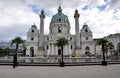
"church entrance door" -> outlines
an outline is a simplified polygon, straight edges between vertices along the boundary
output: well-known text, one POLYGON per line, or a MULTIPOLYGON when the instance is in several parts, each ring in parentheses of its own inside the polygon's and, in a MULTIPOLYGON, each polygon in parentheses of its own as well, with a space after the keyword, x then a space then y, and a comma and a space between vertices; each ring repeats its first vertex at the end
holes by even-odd
POLYGON ((58 49, 58 55, 61 55, 61 49, 58 49))
POLYGON ((34 48, 32 46, 30 49, 30 57, 34 57, 34 48))

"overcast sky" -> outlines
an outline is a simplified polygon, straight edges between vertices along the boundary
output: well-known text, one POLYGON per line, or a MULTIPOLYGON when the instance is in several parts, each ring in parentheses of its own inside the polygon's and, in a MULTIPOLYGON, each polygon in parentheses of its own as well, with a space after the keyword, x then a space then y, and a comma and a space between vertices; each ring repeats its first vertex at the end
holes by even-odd
POLYGON ((80 14, 79 22, 80 24, 80 30, 84 24, 85 21, 88 26, 89 26, 93 33, 93 38, 100 38, 106 36, 110 34, 119 33, 120 31, 120 0, 0 0, 0 41, 8 41, 12 39, 17 36, 19 36, 23 38, 24 39, 26 39, 27 35, 27 32, 31 26, 32 25, 35 23, 36 24, 38 29, 39 29, 39 22, 40 24, 39 15, 41 9, 44 9, 46 17, 45 20, 45 26, 44 33, 47 34, 49 33, 49 29, 51 18, 51 17, 57 13, 57 10, 60 4, 62 8, 64 14, 68 16, 70 22, 71 30, 71 34, 75 34, 74 13, 75 9, 79 9, 78 10, 80 14))

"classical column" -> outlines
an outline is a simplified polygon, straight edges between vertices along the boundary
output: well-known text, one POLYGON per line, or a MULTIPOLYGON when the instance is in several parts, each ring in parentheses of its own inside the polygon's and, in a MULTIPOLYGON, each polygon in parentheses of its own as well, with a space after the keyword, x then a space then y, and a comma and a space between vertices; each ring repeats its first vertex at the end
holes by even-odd
POLYGON ((68 50, 68 55, 70 55, 70 44, 67 46, 68 50))
POLYGON ((54 46, 52 42, 52 55, 54 55, 54 46))
POLYGON ((39 37, 40 35, 39 40, 39 48, 43 48, 43 42, 44 30, 44 19, 45 17, 44 10, 42 10, 40 16, 39 14, 40 20, 40 33, 39 37))
POLYGON ((71 48, 71 44, 69 44, 69 55, 72 55, 71 51, 72 49, 71 48))
POLYGON ((49 57, 50 53, 50 44, 48 44, 48 53, 47 53, 49 57))
POLYGON ((52 51, 51 47, 51 43, 49 43, 49 55, 51 55, 51 51, 52 51))
POLYGON ((56 45, 55 48, 55 54, 58 55, 58 49, 56 45))
POLYGON ((80 40, 79 27, 79 17, 78 10, 75 10, 74 19, 75 17, 75 48, 80 48, 80 40))
POLYGON ((66 44, 65 47, 65 55, 69 54, 66 52, 68 52, 68 48, 66 44))

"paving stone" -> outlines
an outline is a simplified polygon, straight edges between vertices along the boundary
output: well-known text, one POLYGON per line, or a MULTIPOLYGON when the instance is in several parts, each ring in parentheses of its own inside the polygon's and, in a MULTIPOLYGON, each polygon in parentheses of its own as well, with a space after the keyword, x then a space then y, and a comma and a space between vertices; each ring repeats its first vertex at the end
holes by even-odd
POLYGON ((52 66, 53 67, 49 66, 50 67, 44 66, 18 66, 17 68, 13 69, 12 66, 0 66, 0 78, 120 78, 120 64, 115 64, 117 65, 100 66, 102 65, 88 66, 68 66, 64 67, 52 66))

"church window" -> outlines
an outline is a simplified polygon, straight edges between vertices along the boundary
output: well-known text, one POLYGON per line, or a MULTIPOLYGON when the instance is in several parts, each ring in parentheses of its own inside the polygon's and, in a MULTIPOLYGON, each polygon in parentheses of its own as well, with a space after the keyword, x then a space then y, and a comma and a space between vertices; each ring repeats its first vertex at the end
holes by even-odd
POLYGON ((88 40, 88 37, 86 37, 86 40, 88 40))
POLYGON ((69 39, 72 40, 72 37, 69 39))
POLYGON ((84 49, 86 50, 90 50, 90 48, 88 46, 84 49))
POLYGON ((72 50, 72 46, 71 44, 71 48, 72 50))
POLYGON ((47 51, 49 48, 47 44, 47 46, 47 51))
POLYGON ((34 30, 31 31, 34 32, 34 30))
POLYGON ((88 32, 87 28, 86 30, 85 28, 85 32, 88 32))
POLYGON ((87 46, 85 49, 85 54, 86 56, 90 56, 91 55, 90 50, 91 49, 87 46))
POLYGON ((58 55, 61 55, 61 49, 58 49, 58 55))
POLYGON ((35 39, 32 37, 31 40, 32 41, 35 39))
POLYGON ((61 33, 61 27, 58 27, 58 32, 61 33))
POLYGON ((59 19, 59 22, 61 22, 61 19, 59 19))

